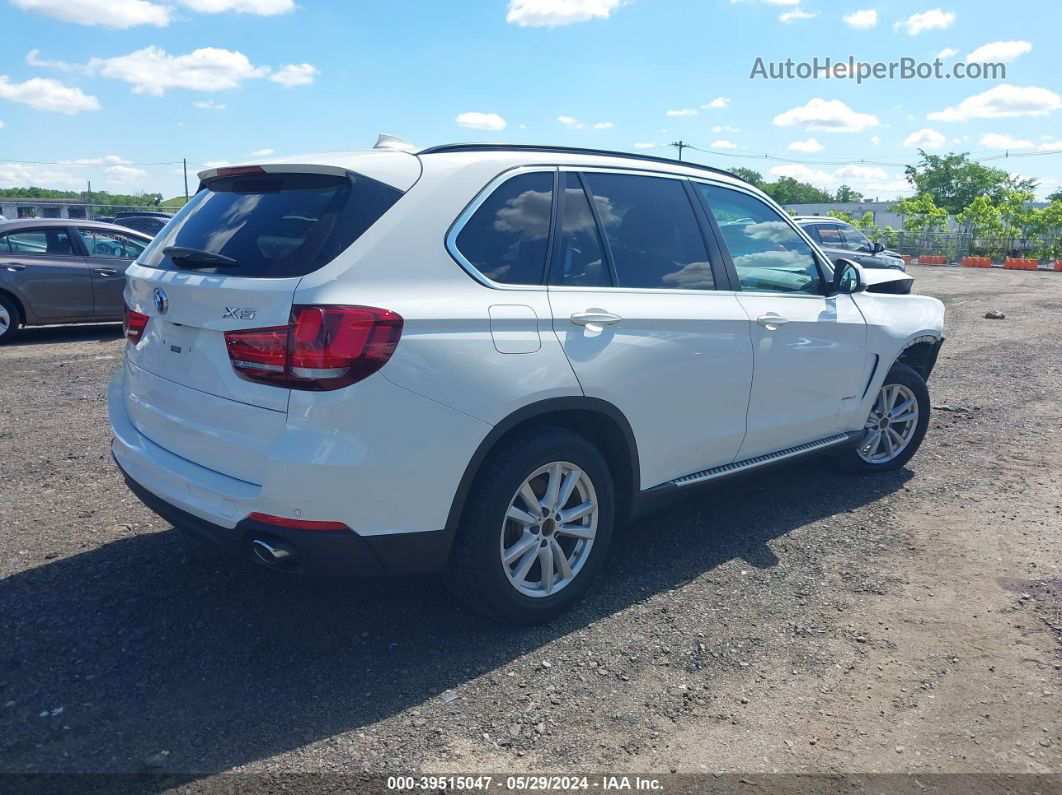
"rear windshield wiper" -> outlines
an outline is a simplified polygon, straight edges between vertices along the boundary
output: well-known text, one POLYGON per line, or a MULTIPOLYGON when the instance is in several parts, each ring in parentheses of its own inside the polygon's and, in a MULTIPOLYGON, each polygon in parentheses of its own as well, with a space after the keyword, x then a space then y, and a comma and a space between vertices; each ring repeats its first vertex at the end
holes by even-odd
POLYGON ((203 250, 188 247, 176 246, 169 246, 162 250, 162 254, 173 260, 183 263, 188 263, 190 267, 195 267, 194 263, 204 267, 237 267, 239 263, 235 259, 219 254, 203 250))

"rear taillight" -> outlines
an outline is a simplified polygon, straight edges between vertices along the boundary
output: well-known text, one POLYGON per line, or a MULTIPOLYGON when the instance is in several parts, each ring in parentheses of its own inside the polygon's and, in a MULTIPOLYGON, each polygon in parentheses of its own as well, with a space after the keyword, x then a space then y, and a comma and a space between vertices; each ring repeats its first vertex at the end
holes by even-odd
POLYGON ((124 316, 123 323, 124 333, 128 341, 135 345, 139 342, 145 330, 149 320, 149 316, 131 309, 126 305, 124 309, 124 316))
POLYGON ((384 309, 352 306, 314 306, 296 305, 292 310, 288 326, 226 332, 225 339, 231 362, 237 373, 245 379, 295 389, 317 391, 334 390, 362 380, 383 367, 393 353, 401 335, 403 320, 399 315, 384 309))

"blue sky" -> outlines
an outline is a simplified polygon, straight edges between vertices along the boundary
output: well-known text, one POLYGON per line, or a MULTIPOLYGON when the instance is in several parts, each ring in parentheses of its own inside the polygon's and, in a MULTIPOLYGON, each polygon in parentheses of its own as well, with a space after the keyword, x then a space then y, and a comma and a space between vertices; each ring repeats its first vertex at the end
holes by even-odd
POLYGON ((1062 6, 1040 0, 1010 0, 1003 14, 999 2, 918 0, 463 0, 459 3, 296 0, 0 0, 0 25, 5 45, 0 75, 0 185, 80 188, 90 178, 95 190, 183 192, 178 166, 149 164, 186 159, 197 165, 252 160, 268 149, 278 155, 370 147, 379 131, 397 134, 419 145, 472 140, 565 144, 674 155, 665 144, 680 139, 715 153, 688 151, 687 158, 725 167, 749 166, 772 178, 786 174, 831 188, 845 182, 870 196, 889 198, 907 192, 899 164, 911 161, 919 144, 933 152, 970 151, 977 157, 1025 154, 989 163, 1042 181, 1042 195, 1059 187, 1062 140, 1057 32, 1062 29, 1062 6), (1006 62, 1006 80, 765 80, 749 78, 757 56, 769 61, 855 58, 858 62, 931 61, 942 52, 946 70, 968 58, 1006 62))

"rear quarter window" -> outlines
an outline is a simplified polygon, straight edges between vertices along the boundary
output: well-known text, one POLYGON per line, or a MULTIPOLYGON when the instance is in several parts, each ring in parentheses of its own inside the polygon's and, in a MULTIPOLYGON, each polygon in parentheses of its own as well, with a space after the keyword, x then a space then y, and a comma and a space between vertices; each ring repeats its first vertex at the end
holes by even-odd
POLYGON ((196 249, 230 258, 238 263, 231 267, 194 267, 195 272, 258 278, 286 278, 306 275, 329 263, 366 231, 402 196, 401 191, 366 177, 292 173, 288 174, 246 174, 210 180, 174 218, 137 261, 144 266, 164 269, 185 270, 163 253, 169 246, 196 249))

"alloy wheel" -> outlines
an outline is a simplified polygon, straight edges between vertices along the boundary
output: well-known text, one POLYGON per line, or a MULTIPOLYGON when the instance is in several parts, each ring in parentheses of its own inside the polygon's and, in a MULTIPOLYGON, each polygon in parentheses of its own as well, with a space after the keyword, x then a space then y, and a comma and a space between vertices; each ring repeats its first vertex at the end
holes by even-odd
POLYGON ((912 390, 902 383, 885 384, 878 394, 865 425, 865 435, 858 449, 859 456, 869 464, 882 464, 893 460, 903 453, 914 437, 918 422, 919 412, 917 400, 912 390))
POLYGON ((587 560, 595 539, 599 513, 597 496, 592 482, 586 472, 570 462, 556 461, 538 468, 523 482, 512 498, 501 527, 500 552, 503 568, 510 583, 519 593, 534 598, 542 598, 553 595, 574 581, 587 560))

